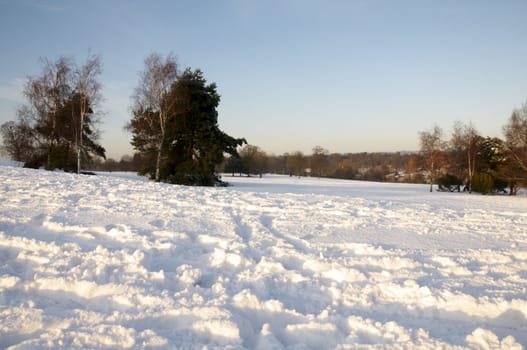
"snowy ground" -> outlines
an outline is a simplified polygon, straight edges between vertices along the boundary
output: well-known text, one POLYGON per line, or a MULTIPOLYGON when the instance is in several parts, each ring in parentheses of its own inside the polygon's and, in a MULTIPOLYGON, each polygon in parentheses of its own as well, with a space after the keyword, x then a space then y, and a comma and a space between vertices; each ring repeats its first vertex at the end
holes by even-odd
POLYGON ((527 198, 427 192, 427 186, 383 184, 270 176, 263 178, 224 178, 234 185, 228 188, 193 188, 154 183, 121 174, 84 176, 0 166, 0 348, 18 349, 101 348, 163 349, 168 348, 296 349, 487 348, 524 348, 527 344, 527 198))

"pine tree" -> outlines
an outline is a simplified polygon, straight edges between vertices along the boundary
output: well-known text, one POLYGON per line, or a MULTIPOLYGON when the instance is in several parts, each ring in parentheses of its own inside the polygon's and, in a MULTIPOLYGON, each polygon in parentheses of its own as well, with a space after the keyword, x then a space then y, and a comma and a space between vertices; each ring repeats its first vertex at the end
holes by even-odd
POLYGON ((221 100, 215 83, 207 84, 200 69, 193 71, 189 67, 175 79, 163 95, 162 103, 164 116, 160 117, 160 109, 154 105, 145 103, 137 103, 133 111, 133 117, 127 127, 132 133, 132 144, 146 162, 140 173, 147 174, 159 181, 190 185, 214 185, 218 180, 215 174, 215 167, 223 161, 225 153, 237 156, 237 147, 247 142, 243 139, 233 138, 219 129, 217 108, 221 100))
POLYGON ((162 170, 162 178, 172 183, 210 186, 215 184, 218 179, 215 175, 215 167, 223 161, 225 153, 237 156, 237 147, 245 143, 245 139, 237 139, 230 136, 219 129, 217 108, 220 101, 220 96, 217 92, 216 84, 207 84, 200 69, 193 71, 188 67, 173 85, 171 91, 171 97, 174 101, 172 115, 168 123, 166 145, 168 152, 168 158, 166 166, 162 170))

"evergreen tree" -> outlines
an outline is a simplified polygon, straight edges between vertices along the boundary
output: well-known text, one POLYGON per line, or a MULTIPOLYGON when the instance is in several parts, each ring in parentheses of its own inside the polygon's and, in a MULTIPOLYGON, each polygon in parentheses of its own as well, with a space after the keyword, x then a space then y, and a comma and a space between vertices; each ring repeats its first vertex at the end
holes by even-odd
POLYGON ((151 109, 138 108, 134 110, 132 119, 126 127, 126 128, 132 132, 132 137, 131 144, 143 161, 139 170, 139 175, 145 175, 149 174, 152 179, 155 179, 157 159, 158 159, 160 149, 159 144, 160 143, 159 138, 159 119, 156 113, 151 109))
POLYGON ((82 93, 74 92, 63 108, 59 111, 58 116, 59 123, 58 134, 60 137, 60 144, 63 150, 63 160, 59 167, 69 171, 73 171, 80 172, 80 164, 85 164, 90 162, 94 156, 100 157, 105 159, 105 150, 102 146, 98 144, 99 135, 98 130, 94 127, 97 117, 91 106, 91 100, 82 93))
POLYGON ((188 67, 177 79, 173 81, 168 90, 163 96, 162 106, 164 115, 161 119, 159 108, 146 104, 137 104, 133 111, 133 117, 127 127, 133 133, 132 144, 144 160, 144 165, 140 172, 144 174, 150 174, 153 179, 179 184, 212 186, 219 180, 215 174, 215 167, 223 161, 225 153, 237 156, 237 147, 247 142, 243 139, 233 138, 219 129, 217 108, 220 100, 215 83, 207 84, 200 69, 193 71, 188 67))
POLYGON ((511 155, 504 141, 498 138, 494 138, 486 137, 482 144, 481 158, 483 159, 484 167, 482 167, 481 172, 487 173, 493 177, 495 186, 494 190, 500 190, 508 186, 510 195, 515 195, 523 178, 521 176, 522 171, 515 160, 511 155))
POLYGON ((237 139, 230 136, 219 129, 217 108, 220 101, 220 96, 217 92, 216 84, 207 84, 200 69, 193 71, 188 67, 172 86, 170 98, 175 101, 167 125, 167 137, 163 145, 167 150, 167 161, 161 170, 161 178, 172 183, 194 185, 201 185, 210 186, 215 184, 218 180, 215 174, 215 167, 223 161, 225 153, 237 156, 237 147, 245 143, 245 139, 237 139))

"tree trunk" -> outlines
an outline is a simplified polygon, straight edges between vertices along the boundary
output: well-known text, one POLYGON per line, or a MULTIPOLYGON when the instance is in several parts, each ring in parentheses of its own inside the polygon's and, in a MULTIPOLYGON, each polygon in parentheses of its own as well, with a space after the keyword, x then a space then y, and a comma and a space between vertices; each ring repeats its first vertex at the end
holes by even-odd
POLYGON ((163 109, 161 105, 158 106, 159 112, 159 117, 160 129, 161 133, 160 138, 157 149, 156 163, 155 176, 155 181, 160 181, 160 170, 162 151, 162 147, 165 137, 165 123, 164 113, 163 109))
POLYGON ((80 105, 79 128, 78 142, 77 149, 77 174, 80 174, 81 170, 81 157, 83 142, 83 126, 84 116, 86 108, 86 99, 81 97, 80 105))
POLYGON ((53 147, 52 146, 52 141, 48 142, 48 147, 47 160, 47 164, 46 169, 51 170, 51 155, 53 147))
POLYGON ((432 161, 430 169, 430 185, 429 192, 433 192, 433 185, 435 178, 435 172, 434 161, 432 161))
POLYGON ((81 148, 79 145, 77 148, 77 174, 80 174, 81 164, 80 157, 81 159, 81 148))
POLYGON ((77 174, 80 174, 81 168, 81 158, 82 140, 82 129, 83 119, 81 116, 80 120, 80 124, 79 128, 80 130, 79 134, 79 138, 77 146, 77 174))
POLYGON ((56 109, 53 109, 52 114, 52 129, 48 144, 47 165, 47 169, 51 171, 51 155, 53 151, 54 142, 55 138, 56 122, 56 109))
POLYGON ((155 181, 159 181, 160 179, 160 172, 161 154, 161 145, 159 145, 157 151, 156 161, 155 172, 155 181))

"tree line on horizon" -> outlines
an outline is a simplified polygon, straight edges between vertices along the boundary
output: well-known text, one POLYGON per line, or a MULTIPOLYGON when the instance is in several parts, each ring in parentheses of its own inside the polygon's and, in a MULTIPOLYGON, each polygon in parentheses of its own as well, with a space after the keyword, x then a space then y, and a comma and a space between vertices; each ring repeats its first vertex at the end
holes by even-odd
POLYGON ((514 196, 519 189, 527 187, 527 103, 520 108, 514 109, 508 121, 503 127, 504 139, 480 135, 473 123, 466 124, 459 121, 454 123, 450 137, 445 139, 443 128, 436 126, 429 130, 419 132, 420 151, 416 152, 403 152, 332 154, 321 146, 314 146, 311 155, 305 155, 301 152, 286 153, 280 156, 268 155, 257 146, 247 145, 239 151, 239 157, 230 157, 223 165, 222 171, 233 174, 260 175, 267 172, 300 176, 312 176, 360 180, 423 183, 428 183, 431 193, 435 184, 440 191, 462 191, 484 193, 506 192, 514 196))
POLYGON ((119 162, 105 157, 106 151, 99 143, 99 121, 103 114, 99 109, 102 96, 99 79, 102 69, 101 56, 89 55, 85 63, 78 66, 71 58, 59 57, 55 62, 42 58, 42 74, 27 79, 22 92, 27 102, 17 110, 17 120, 4 123, 0 127, 4 152, 14 160, 23 162, 28 167, 80 172, 84 169, 136 171, 156 181, 190 185, 213 185, 223 183, 217 175, 221 172, 249 176, 267 173, 377 181, 399 181, 430 184, 430 192, 435 184, 439 190, 491 193, 505 190, 515 195, 520 187, 527 187, 527 104, 513 111, 503 130, 504 139, 481 136, 473 124, 455 123, 449 139, 445 139, 443 130, 437 126, 419 133, 420 148, 419 152, 356 153, 340 154, 332 153, 320 146, 314 146, 312 154, 306 155, 299 151, 277 155, 268 154, 256 145, 247 144, 245 138, 233 138, 219 129, 217 110, 220 100, 215 83, 208 84, 201 71, 187 68, 181 71, 174 56, 170 54, 165 57, 153 52, 144 59, 144 67, 132 98, 132 117, 125 127, 132 135, 133 156, 124 156, 119 162))
POLYGON ((311 176, 361 180, 420 183, 428 183, 431 193, 435 184, 440 191, 462 191, 484 193, 508 192, 511 196, 517 194, 519 188, 527 188, 527 103, 520 108, 514 109, 508 121, 503 127, 504 138, 482 136, 472 123, 465 124, 459 121, 454 123, 450 137, 446 139, 442 128, 435 126, 430 130, 419 132, 420 151, 416 152, 404 152, 332 154, 321 146, 314 147, 311 155, 305 155, 301 152, 286 153, 280 156, 268 155, 257 146, 248 145, 241 149, 237 158, 229 158, 224 164, 223 171, 232 174, 261 175, 266 172, 299 176, 307 175, 311 176))
POLYGON ((301 152, 286 153, 280 156, 268 155, 257 146, 248 145, 241 149, 237 158, 232 157, 225 162, 222 170, 228 173, 250 176, 268 172, 298 176, 309 176, 376 181, 428 183, 431 193, 435 184, 440 191, 461 191, 485 193, 507 192, 511 195, 516 195, 519 189, 527 187, 527 103, 520 108, 514 109, 508 121, 503 127, 504 138, 482 136, 472 123, 465 124, 459 121, 454 123, 450 138, 446 138, 442 128, 435 126, 430 130, 419 131, 420 150, 415 152, 403 152, 332 154, 321 146, 314 147, 311 155, 305 155, 301 152))

